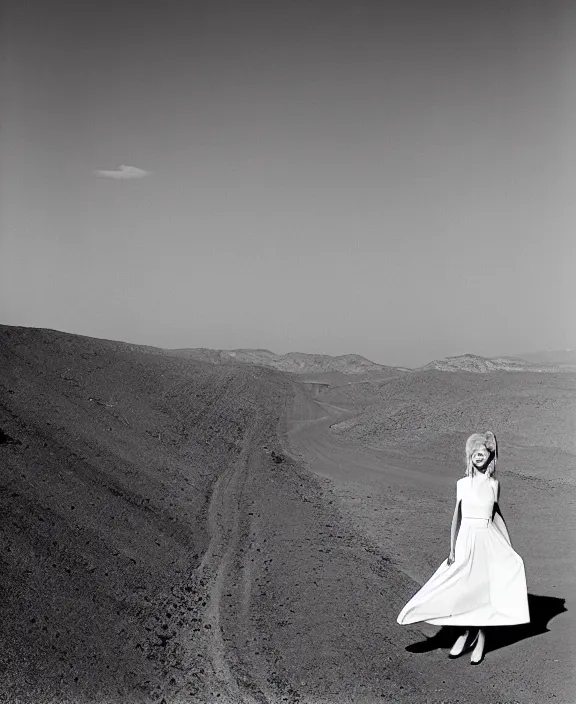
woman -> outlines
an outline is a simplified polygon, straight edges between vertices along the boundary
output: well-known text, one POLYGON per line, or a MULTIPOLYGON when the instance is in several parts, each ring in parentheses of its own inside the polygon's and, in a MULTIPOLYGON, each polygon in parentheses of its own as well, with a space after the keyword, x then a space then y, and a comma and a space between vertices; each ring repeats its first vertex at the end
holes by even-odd
POLYGON ((498 453, 496 437, 491 431, 484 434, 474 433, 466 441, 466 475, 457 481, 457 496, 451 532, 451 549, 448 557, 424 586, 412 597, 399 614, 397 621, 402 625, 425 621, 434 625, 464 626, 465 630, 456 641, 450 652, 450 657, 457 657, 472 647, 471 664, 479 664, 483 658, 485 642, 484 627, 527 623, 530 619, 529 614, 525 573, 523 560, 512 548, 508 532, 498 504, 500 496, 500 486, 494 475, 498 453))

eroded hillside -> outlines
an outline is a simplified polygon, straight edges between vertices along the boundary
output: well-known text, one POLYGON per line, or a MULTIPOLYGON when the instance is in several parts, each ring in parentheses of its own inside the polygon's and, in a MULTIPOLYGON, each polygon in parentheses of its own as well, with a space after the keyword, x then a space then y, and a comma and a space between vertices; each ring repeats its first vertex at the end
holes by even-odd
MULTIPOLYGON (((279 416, 289 388, 276 372, 249 367, 226 367, 169 357, 158 350, 42 330, 2 327, 0 331, 0 488, 3 626, 0 632, 0 666, 3 671, 3 691, 23 701, 104 701, 98 697, 122 697, 123 702, 144 700, 169 668, 162 653, 184 623, 192 633, 196 625, 194 610, 202 600, 190 585, 190 574, 201 559, 208 542, 205 516, 213 483, 239 456, 260 423, 279 416)), ((170 668, 178 667, 178 654, 172 648, 170 668)))

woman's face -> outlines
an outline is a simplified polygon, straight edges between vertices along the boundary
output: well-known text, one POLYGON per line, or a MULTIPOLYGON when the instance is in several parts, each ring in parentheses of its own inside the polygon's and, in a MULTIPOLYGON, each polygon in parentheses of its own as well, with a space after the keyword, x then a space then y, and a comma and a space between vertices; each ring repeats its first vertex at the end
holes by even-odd
POLYGON ((482 446, 474 450, 471 457, 473 465, 477 468, 481 468, 485 466, 489 459, 490 455, 487 449, 483 446, 482 446))

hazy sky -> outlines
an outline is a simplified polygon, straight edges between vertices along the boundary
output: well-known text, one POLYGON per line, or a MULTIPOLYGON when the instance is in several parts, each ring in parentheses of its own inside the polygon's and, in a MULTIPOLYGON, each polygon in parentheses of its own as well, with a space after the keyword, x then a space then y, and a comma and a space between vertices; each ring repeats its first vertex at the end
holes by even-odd
POLYGON ((165 347, 266 348, 279 352, 359 353, 379 363, 418 365, 439 357, 469 352, 491 355, 576 346, 575 286, 576 160, 576 21, 573 2, 490 1, 236 0, 101 0, 92 3, 75 0, 5 0, 2 21, 2 91, 0 160, 0 323, 50 328, 165 347))

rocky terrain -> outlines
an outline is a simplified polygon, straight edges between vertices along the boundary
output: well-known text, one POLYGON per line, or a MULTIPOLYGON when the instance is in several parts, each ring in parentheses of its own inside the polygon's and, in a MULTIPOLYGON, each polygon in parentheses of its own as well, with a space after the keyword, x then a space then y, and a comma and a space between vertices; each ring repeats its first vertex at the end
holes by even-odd
POLYGON ((35 329, 0 326, 0 592, 2 600, 0 639, 0 703, 12 704, 356 704, 399 701, 408 704, 536 704, 549 699, 568 704, 574 684, 567 655, 573 649, 575 576, 572 557, 574 524, 573 443, 574 377, 567 373, 406 371, 386 368, 351 375, 321 363, 316 378, 251 363, 191 358, 152 348, 35 329), (484 668, 471 668, 465 659, 450 663, 445 654, 453 634, 443 628, 435 635, 422 626, 399 627, 394 620, 400 608, 446 554, 455 479, 461 474, 463 437, 475 427, 494 428, 502 444, 502 474, 507 493, 503 506, 517 548, 526 560, 530 586, 531 624, 491 634, 484 668))
POLYGON ((274 372, 246 366, 235 369, 168 357, 157 350, 54 332, 55 331, 0 327, 0 479, 2 628, 0 632, 1 702, 159 702, 168 690, 204 694, 215 675, 210 623, 206 621, 207 583, 202 581, 202 561, 210 545, 209 506, 216 482, 244 461, 246 450, 264 427, 274 429, 289 393, 289 385, 274 372), (176 682, 181 667, 187 667, 186 687, 176 682))

